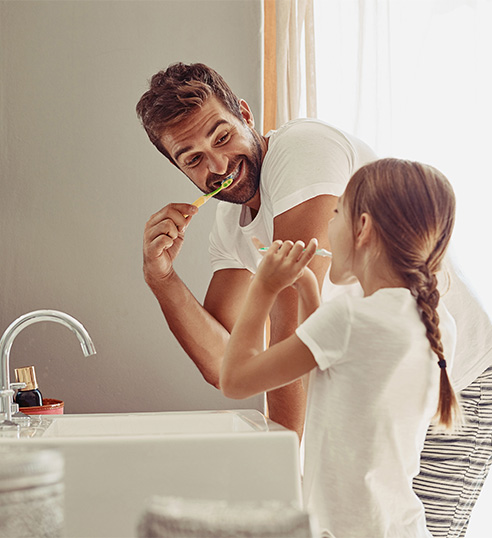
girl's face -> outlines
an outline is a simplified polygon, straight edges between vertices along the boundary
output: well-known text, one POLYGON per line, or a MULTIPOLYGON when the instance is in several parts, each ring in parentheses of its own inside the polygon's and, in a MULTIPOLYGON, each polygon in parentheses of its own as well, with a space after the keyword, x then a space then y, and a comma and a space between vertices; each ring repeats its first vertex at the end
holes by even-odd
POLYGON ((354 241, 352 224, 342 196, 339 198, 334 218, 329 223, 329 229, 328 231, 332 254, 332 261, 329 275, 331 281, 335 284, 342 285, 354 283, 357 280, 353 272, 354 258, 354 241))

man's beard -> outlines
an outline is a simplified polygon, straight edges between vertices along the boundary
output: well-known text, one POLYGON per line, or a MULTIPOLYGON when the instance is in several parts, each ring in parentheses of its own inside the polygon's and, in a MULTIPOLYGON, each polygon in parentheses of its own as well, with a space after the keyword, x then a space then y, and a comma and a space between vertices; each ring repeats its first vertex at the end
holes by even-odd
POLYGON ((246 174, 241 178, 241 184, 234 190, 234 181, 230 187, 223 190, 214 197, 217 199, 231 203, 238 204, 244 204, 253 198, 259 188, 262 160, 263 157, 261 145, 252 132, 252 147, 251 156, 242 155, 237 157, 229 168, 228 173, 223 177, 225 178, 236 170, 239 164, 241 165, 240 175, 246 174))

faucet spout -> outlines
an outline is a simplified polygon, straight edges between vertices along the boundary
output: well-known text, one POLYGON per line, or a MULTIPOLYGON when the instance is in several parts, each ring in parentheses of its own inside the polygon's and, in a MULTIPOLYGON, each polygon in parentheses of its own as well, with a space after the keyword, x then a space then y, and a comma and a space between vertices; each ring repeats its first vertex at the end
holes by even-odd
POLYGON ((0 339, 0 418, 3 414, 4 419, 10 422, 11 418, 13 398, 12 397, 14 392, 11 387, 10 380, 9 358, 12 345, 17 335, 26 327, 34 323, 45 321, 51 321, 59 323, 65 326, 75 333, 80 343, 83 352, 86 357, 96 354, 94 345, 87 331, 81 323, 71 316, 62 312, 54 310, 38 310, 26 314, 13 321, 5 331, 0 339))

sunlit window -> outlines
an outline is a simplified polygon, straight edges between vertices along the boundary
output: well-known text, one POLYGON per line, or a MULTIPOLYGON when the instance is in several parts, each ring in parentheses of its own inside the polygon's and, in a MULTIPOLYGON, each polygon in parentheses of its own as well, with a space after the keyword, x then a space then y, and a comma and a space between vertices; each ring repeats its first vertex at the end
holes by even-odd
POLYGON ((381 157, 393 156, 418 160, 435 166, 445 173, 454 186, 458 201, 457 220, 452 249, 461 268, 491 315, 492 311, 491 247, 492 221, 492 176, 490 160, 492 153, 492 3, 488 0, 315 0, 318 117, 360 137, 372 146, 381 157))

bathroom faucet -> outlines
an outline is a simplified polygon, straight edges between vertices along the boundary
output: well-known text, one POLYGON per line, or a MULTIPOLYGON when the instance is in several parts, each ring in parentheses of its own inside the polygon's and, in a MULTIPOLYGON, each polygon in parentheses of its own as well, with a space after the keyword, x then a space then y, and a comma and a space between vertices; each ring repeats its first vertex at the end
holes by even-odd
POLYGON ((75 333, 81 345, 85 357, 96 354, 94 345, 88 333, 81 323, 69 315, 59 311, 51 310, 38 310, 26 314, 18 318, 10 324, 3 334, 0 340, 0 419, 3 418, 6 422, 11 424, 14 388, 19 388, 19 384, 10 384, 10 378, 9 361, 10 351, 14 340, 19 333, 27 326, 37 322, 47 321, 51 321, 59 323, 67 327, 75 333))

